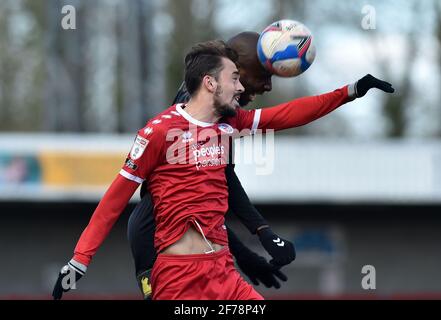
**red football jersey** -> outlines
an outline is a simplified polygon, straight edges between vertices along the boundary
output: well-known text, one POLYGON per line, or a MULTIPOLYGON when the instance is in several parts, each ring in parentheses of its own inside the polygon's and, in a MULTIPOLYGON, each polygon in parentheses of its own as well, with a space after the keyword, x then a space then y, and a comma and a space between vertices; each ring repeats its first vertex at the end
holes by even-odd
MULTIPOLYGON (((227 245, 227 235, 224 223, 224 215, 228 208, 228 191, 225 175, 225 167, 227 163, 229 152, 229 141, 234 129, 227 123, 209 123, 198 121, 185 112, 181 103, 171 107, 161 114, 148 122, 146 127, 139 131, 126 163, 120 172, 123 177, 141 183, 147 179, 148 189, 153 199, 156 225, 155 246, 158 252, 175 242, 183 235, 192 223, 198 231, 200 226, 205 236, 212 241, 223 245, 227 245)), ((247 117, 246 121, 236 121, 236 128, 240 130, 246 127, 251 128, 252 124, 247 117)), ((251 118, 254 111, 250 111, 251 118)))

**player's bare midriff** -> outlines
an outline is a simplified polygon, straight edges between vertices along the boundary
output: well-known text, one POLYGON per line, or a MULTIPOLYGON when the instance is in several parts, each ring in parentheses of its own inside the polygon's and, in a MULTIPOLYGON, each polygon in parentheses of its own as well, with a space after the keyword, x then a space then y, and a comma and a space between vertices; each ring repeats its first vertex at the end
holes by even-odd
MULTIPOLYGON (((207 252, 211 250, 207 243, 201 234, 192 225, 181 238, 177 241, 163 250, 161 254, 183 255, 192 254, 202 254, 207 252)), ((224 247, 222 245, 212 242, 207 239, 211 246, 215 252, 220 250, 224 247)))

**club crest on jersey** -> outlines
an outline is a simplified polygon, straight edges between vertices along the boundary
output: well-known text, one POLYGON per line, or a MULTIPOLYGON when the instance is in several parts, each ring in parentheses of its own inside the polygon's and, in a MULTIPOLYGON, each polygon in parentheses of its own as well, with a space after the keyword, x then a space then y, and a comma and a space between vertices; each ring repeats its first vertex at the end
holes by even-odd
POLYGON ((149 142, 150 141, 146 139, 138 135, 137 135, 135 139, 135 141, 130 153, 130 158, 134 160, 135 160, 139 159, 142 155, 149 142))
POLYGON ((182 135, 182 142, 184 143, 188 143, 193 141, 194 139, 192 137, 192 133, 189 131, 185 131, 182 135))
POLYGON ((234 131, 233 127, 228 124, 224 123, 220 123, 218 126, 219 130, 223 132, 228 134, 232 134, 234 131))

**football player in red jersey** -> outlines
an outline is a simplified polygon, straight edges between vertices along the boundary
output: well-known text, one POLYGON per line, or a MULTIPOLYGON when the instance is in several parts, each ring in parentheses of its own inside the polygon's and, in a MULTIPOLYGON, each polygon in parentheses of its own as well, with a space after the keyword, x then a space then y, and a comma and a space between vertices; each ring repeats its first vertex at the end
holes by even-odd
POLYGON ((139 131, 127 162, 104 196, 77 244, 71 266, 84 272, 93 255, 108 233, 122 210, 141 182, 147 179, 149 191, 152 195, 155 206, 156 231, 155 236, 155 246, 159 254, 152 272, 153 299, 263 299, 251 286, 246 283, 235 269, 232 258, 228 251, 226 231, 223 222, 228 203, 228 192, 225 182, 226 150, 225 139, 220 139, 226 125, 238 130, 274 129, 278 130, 303 125, 323 116, 345 103, 362 96, 371 88, 378 88, 387 92, 393 92, 391 85, 368 75, 353 84, 323 95, 298 99, 270 108, 245 111, 239 108, 239 98, 244 89, 239 80, 239 72, 235 64, 237 57, 234 51, 218 41, 198 44, 186 57, 186 67, 185 82, 191 98, 187 104, 174 105, 148 123, 146 127, 139 131), (187 151, 174 158, 174 151, 177 146, 187 151))
MULTIPOLYGON (((229 247, 241 271, 256 285, 263 284, 267 287, 281 288, 278 280, 287 281, 287 276, 279 269, 284 265, 288 264, 295 259, 295 249, 292 243, 273 232, 268 223, 251 203, 240 182, 234 170, 234 165, 231 161, 227 166, 225 171, 229 194, 229 211, 235 213, 252 234, 257 234, 263 246, 272 258, 269 262, 263 257, 250 250, 241 242, 231 229, 227 227, 229 247)), ((128 222, 128 237, 134 258, 136 278, 144 299, 151 299, 151 290, 150 279, 151 269, 156 258, 156 251, 153 244, 155 228, 152 199, 147 190, 147 183, 144 182, 141 189, 141 200, 132 212, 128 222)), ((255 32, 242 32, 231 38, 227 43, 238 52, 239 58, 241 82, 246 90, 241 95, 239 102, 243 107, 258 95, 272 90, 271 80, 272 74, 267 72, 259 62, 256 50, 259 34, 255 32)), ((62 268, 64 273, 60 273, 60 278, 55 286, 53 294, 54 298, 61 299, 63 292, 70 290, 61 288, 61 281, 67 270, 75 271, 77 280, 82 276, 81 270, 75 269, 73 265, 68 265, 62 268)), ((172 104, 187 102, 190 97, 183 82, 172 104)))
MULTIPOLYGON (((295 259, 295 250, 293 244, 274 233, 268 223, 251 203, 234 170, 234 165, 231 160, 226 169, 226 178, 229 191, 229 211, 235 213, 252 234, 257 234, 263 246, 272 258, 268 263, 265 258, 252 251, 243 244, 227 225, 229 247, 241 271, 250 278, 253 284, 258 285, 260 281, 267 287, 281 288, 278 279, 286 281, 287 277, 280 271, 280 267, 289 263, 295 259)), ((156 253, 153 243, 155 227, 152 201, 147 189, 147 183, 144 182, 141 189, 141 200, 130 215, 128 226, 128 235, 135 264, 137 281, 145 299, 149 298, 151 290, 149 283, 151 269, 156 257, 156 253)), ((259 34, 255 32, 242 32, 232 38, 226 43, 239 53, 238 61, 240 65, 240 77, 245 90, 240 97, 239 102, 242 107, 246 105, 258 95, 271 91, 272 87, 271 79, 272 75, 265 70, 259 61, 256 50, 259 34)), ((183 82, 172 104, 184 103, 191 99, 183 82)))

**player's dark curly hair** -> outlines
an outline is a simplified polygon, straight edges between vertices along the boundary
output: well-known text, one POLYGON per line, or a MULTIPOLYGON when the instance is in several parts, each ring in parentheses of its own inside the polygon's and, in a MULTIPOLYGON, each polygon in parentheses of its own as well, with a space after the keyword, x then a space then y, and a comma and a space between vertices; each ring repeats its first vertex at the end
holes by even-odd
POLYGON ((228 46, 224 41, 218 40, 212 40, 214 41, 201 42, 192 47, 190 51, 185 58, 185 83, 189 94, 192 96, 196 93, 200 86, 203 78, 207 75, 214 77, 217 81, 219 74, 223 67, 222 62, 222 57, 227 58, 234 62, 237 66, 238 62, 238 55, 235 50, 228 46))

